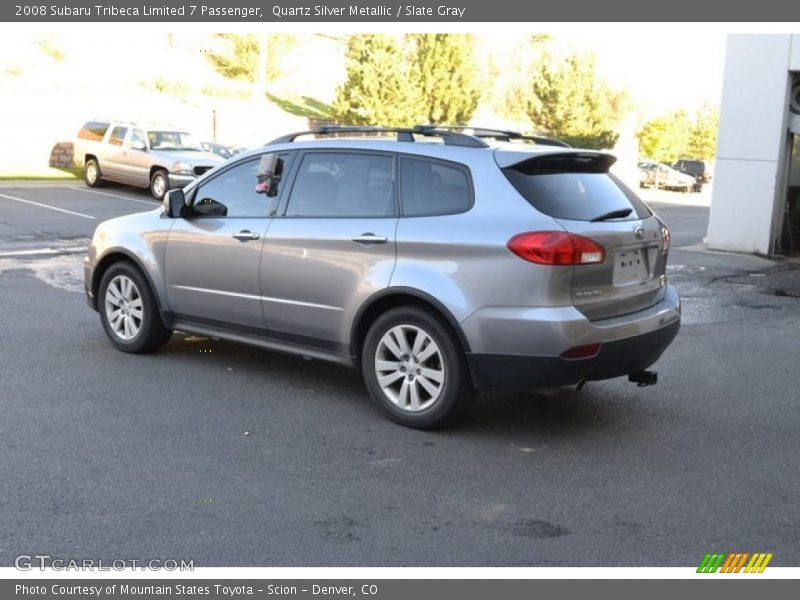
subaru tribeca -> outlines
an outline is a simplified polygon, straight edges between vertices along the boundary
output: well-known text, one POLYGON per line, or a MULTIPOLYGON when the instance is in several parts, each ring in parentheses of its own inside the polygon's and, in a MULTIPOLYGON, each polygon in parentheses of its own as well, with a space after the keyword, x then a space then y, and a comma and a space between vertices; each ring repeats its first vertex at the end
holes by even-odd
POLYGON ((176 329, 344 364, 360 370, 372 398, 388 417, 409 427, 436 427, 464 412, 476 391, 534 389, 625 376, 641 385, 655 383, 655 373, 646 371, 674 339, 680 324, 680 298, 665 276, 670 239, 666 225, 629 189, 608 171, 615 159, 607 153, 573 149, 555 140, 500 131, 421 126, 405 129, 331 127, 288 135, 232 160, 181 189, 169 192, 158 210, 112 219, 98 225, 85 260, 86 295, 114 346, 125 352, 151 352, 164 345, 176 329))

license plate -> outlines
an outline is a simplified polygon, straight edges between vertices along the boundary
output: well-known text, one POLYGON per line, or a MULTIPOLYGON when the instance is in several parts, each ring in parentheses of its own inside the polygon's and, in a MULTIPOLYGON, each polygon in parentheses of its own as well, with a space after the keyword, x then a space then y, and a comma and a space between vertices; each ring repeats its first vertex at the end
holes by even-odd
POLYGON ((616 252, 614 269, 613 282, 614 286, 624 285, 647 280, 649 276, 649 272, 646 254, 640 249, 635 249, 616 252))

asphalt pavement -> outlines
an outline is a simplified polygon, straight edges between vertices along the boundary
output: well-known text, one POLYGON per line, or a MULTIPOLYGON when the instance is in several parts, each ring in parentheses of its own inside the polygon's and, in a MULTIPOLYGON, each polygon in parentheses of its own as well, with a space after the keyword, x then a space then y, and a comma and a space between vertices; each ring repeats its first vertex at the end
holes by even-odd
POLYGON ((159 206, 144 193, 117 185, 91 191, 80 185, 0 188, 0 518, 0 566, 10 566, 18 554, 46 553, 61 558, 190 559, 203 566, 696 566, 707 552, 773 552, 773 566, 800 566, 800 426, 798 352, 800 301, 775 294, 759 281, 789 267, 755 257, 712 253, 702 249, 709 209, 701 206, 655 205, 674 233, 669 275, 684 297, 683 327, 657 366, 659 385, 641 389, 622 379, 536 393, 482 396, 466 420, 442 432, 420 432, 391 424, 373 407, 357 374, 335 366, 194 336, 176 335, 161 353, 137 357, 113 350, 82 294, 81 251, 99 220, 159 206))

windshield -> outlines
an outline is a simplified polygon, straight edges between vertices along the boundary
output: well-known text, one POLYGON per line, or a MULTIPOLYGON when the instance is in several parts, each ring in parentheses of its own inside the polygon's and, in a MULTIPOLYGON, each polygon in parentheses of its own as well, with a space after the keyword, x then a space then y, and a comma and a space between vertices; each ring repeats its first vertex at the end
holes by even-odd
POLYGON ((150 148, 154 150, 191 150, 202 151, 202 147, 194 139, 188 132, 174 131, 150 131, 148 134, 150 148))

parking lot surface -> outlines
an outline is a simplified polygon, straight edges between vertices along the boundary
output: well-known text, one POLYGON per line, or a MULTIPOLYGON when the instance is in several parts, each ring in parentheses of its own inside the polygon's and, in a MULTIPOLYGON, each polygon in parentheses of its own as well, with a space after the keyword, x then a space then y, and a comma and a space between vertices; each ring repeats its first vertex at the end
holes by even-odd
POLYGON ((800 332, 800 302, 770 295, 746 281, 773 268, 767 261, 697 252, 706 228, 708 208, 661 205, 655 207, 674 231, 670 275, 684 297, 684 324, 678 337, 656 366, 661 382, 653 388, 639 388, 621 379, 570 389, 481 397, 466 420, 441 432, 412 431, 390 423, 372 406, 358 374, 342 368, 196 336, 176 335, 159 354, 131 356, 114 350, 82 294, 82 253, 98 221, 159 206, 146 193, 116 185, 90 190, 78 185, 0 188, 0 438, 4 454, 0 482, 0 566, 11 566, 18 554, 45 553, 64 558, 189 559, 202 566, 696 566, 706 552, 773 552, 775 566, 800 566, 800 496, 797 337, 800 332))

